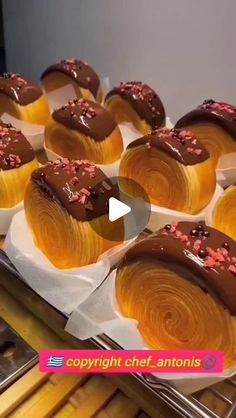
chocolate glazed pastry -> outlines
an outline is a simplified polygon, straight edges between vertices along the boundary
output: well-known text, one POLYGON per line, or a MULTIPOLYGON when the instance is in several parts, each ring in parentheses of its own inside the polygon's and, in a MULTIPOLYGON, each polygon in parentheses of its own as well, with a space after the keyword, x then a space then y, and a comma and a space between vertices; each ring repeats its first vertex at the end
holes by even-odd
POLYGON ((163 128, 132 142, 127 148, 121 159, 119 176, 134 180, 130 184, 127 180, 122 187, 126 189, 123 191, 132 196, 138 196, 135 187, 135 182, 139 184, 146 192, 152 204, 183 212, 190 214, 195 214, 205 207, 211 199, 214 193, 216 185, 216 180, 214 166, 214 161, 210 156, 206 148, 190 131, 174 129, 163 128))
POLYGON ((123 150, 123 143, 120 131, 115 121, 109 112, 97 103, 80 99, 70 100, 68 104, 55 111, 49 119, 45 131, 45 144, 48 149, 63 157, 88 159, 99 164, 106 164, 111 163, 119 159, 123 150))
POLYGON ((209 100, 205 100, 202 105, 198 106, 196 109, 188 113, 176 122, 176 128, 183 128, 191 130, 204 144, 217 162, 218 158, 222 155, 236 151, 236 107, 224 102, 217 102, 211 99, 209 100))
POLYGON ((42 91, 36 83, 18 74, 9 73, 5 73, 0 76, 0 117, 3 113, 7 113, 12 116, 23 121, 38 124, 45 124, 46 121, 49 115, 49 108, 42 91))
POLYGON ((160 99, 153 89, 144 83, 132 81, 125 83, 121 82, 119 86, 112 89, 105 97, 105 106, 112 114, 118 123, 128 122, 133 124, 137 130, 143 133, 144 135, 149 133, 154 129, 160 128, 165 125, 165 111, 162 103, 160 99))
POLYGON ((0 208, 11 208, 13 207, 23 200, 26 185, 31 173, 38 165, 33 149, 27 140, 21 132, 10 125, 12 124, 5 124, 0 121, 0 208))
POLYGON ((37 247, 42 251, 55 267, 62 269, 68 269, 87 265, 96 261, 101 254, 115 245, 117 245, 117 241, 115 242, 104 239, 94 231, 111 230, 110 237, 114 231, 114 237, 121 237, 120 241, 123 242, 123 223, 121 219, 113 223, 109 222, 108 213, 108 203, 111 196, 119 198, 118 190, 98 167, 87 161, 76 160, 71 162, 67 158, 51 162, 33 172, 25 196, 25 208, 27 220, 32 230, 37 247))
POLYGON ((232 238, 236 240, 236 185, 234 184, 227 188, 219 198, 215 205, 211 215, 211 226, 226 234, 232 238))
POLYGON ((235 319, 236 311, 236 242, 222 233, 202 223, 184 222, 177 224, 168 225, 150 237, 138 243, 127 252, 117 271, 116 284, 116 295, 119 306, 124 316, 138 320, 139 330, 148 346, 158 350, 216 350, 223 351, 225 355, 225 366, 229 367, 236 363, 236 323, 235 319))
POLYGON ((43 73, 41 77, 41 81, 46 92, 49 93, 57 89, 65 86, 72 83, 78 98, 84 97, 84 99, 96 101, 101 102, 103 97, 102 89, 101 87, 100 80, 97 74, 88 64, 81 61, 77 59, 69 59, 67 60, 63 60, 59 63, 49 66, 43 73))

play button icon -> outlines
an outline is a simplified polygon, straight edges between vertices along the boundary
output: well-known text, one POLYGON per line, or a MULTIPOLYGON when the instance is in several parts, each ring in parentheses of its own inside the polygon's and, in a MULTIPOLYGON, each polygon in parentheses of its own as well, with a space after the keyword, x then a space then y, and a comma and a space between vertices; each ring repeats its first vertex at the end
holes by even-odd
POLYGON ((88 220, 91 226, 98 235, 107 240, 120 242, 135 238, 137 236, 145 229, 149 221, 151 210, 151 206, 147 194, 141 186, 136 182, 130 179, 122 177, 113 177, 109 179, 109 184, 113 184, 114 193, 106 187, 105 193, 101 193, 104 188, 104 181, 95 186, 98 196, 102 200, 98 203, 104 208, 108 209, 101 222, 97 219, 90 219, 91 213, 88 211, 88 220), (109 197, 107 197, 107 189, 109 193, 109 197))
POLYGON ((113 222, 131 212, 131 207, 127 205, 119 200, 113 197, 112 196, 109 200, 109 221, 112 222, 113 222))

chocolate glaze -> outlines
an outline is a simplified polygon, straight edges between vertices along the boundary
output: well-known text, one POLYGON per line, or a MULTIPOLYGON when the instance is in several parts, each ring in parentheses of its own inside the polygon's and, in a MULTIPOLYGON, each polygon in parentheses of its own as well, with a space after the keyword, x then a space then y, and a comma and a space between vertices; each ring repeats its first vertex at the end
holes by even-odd
POLYGON ((236 140, 236 107, 226 103, 222 102, 216 102, 210 99, 211 100, 205 100, 202 105, 199 106, 194 110, 188 113, 178 120, 175 126, 176 128, 180 128, 186 126, 195 124, 208 123, 216 124, 226 131, 236 140))
POLYGON ((201 287, 203 290, 208 292, 224 305, 231 313, 236 316, 236 242, 224 234, 210 227, 206 226, 204 222, 197 223, 193 222, 181 222, 177 224, 168 225, 148 238, 141 241, 131 248, 126 254, 120 268, 127 264, 146 259, 150 259, 154 263, 162 263, 168 268, 173 270, 186 279, 201 287))
POLYGON ((133 81, 125 83, 121 82, 119 87, 115 87, 106 95, 105 102, 113 96, 118 95, 123 99, 129 102, 129 103, 134 109, 140 117, 140 118, 145 120, 151 127, 153 129, 157 129, 165 124, 165 111, 162 103, 158 95, 147 85, 143 83, 133 81))
POLYGON ((75 100, 70 100, 68 104, 53 112, 52 116, 54 120, 71 129, 74 129, 85 135, 90 137, 96 141, 101 141, 111 134, 116 127, 116 123, 111 114, 99 104, 91 101, 87 101, 83 99, 73 99, 75 100))
POLYGON ((9 73, 5 73, 0 76, 0 93, 4 94, 10 98, 18 104, 23 105, 27 105, 39 99, 43 95, 42 91, 36 83, 18 74, 9 73))
POLYGON ((79 221, 88 221, 108 213, 108 203, 111 196, 119 199, 119 194, 117 189, 100 169, 90 162, 81 160, 71 161, 66 158, 55 161, 54 163, 50 162, 44 166, 36 170, 32 173, 31 178, 38 186, 45 198, 59 202, 67 211, 72 217, 79 221))
POLYGON ((15 128, 10 124, 6 124, 0 121, 0 171, 5 171, 20 167, 21 166, 32 161, 35 157, 34 151, 30 144, 21 131, 15 128))
POLYGON ((42 73, 41 80, 49 74, 53 72, 60 72, 65 74, 77 82, 79 86, 90 91, 96 99, 100 85, 100 81, 98 76, 96 73, 88 64, 76 59, 71 59, 67 60, 63 60, 59 63, 50 66, 42 73))
POLYGON ((177 129, 172 129, 164 128, 153 132, 149 135, 144 136, 132 142, 128 145, 127 149, 129 149, 140 146, 146 146, 148 152, 151 152, 151 149, 154 148, 158 149, 166 153, 181 163, 185 165, 194 165, 202 162, 208 159, 210 155, 204 145, 189 131, 177 129))

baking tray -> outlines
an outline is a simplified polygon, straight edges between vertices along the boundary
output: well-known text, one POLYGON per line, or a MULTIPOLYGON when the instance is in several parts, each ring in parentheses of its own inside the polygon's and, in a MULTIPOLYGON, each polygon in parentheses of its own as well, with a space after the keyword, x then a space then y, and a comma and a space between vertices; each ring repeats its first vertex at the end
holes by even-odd
MULTIPOLYGON (((195 394, 187 396, 168 383, 151 375, 132 373, 133 382, 139 384, 156 400, 163 401, 182 417, 195 418, 236 418, 236 375, 226 380, 222 383, 214 385, 195 394), (227 392, 226 388, 232 388, 227 392)), ((54 331, 60 335, 64 332, 63 329, 68 318, 63 313, 59 312, 40 297, 25 283, 23 278, 15 268, 6 255, 3 250, 0 250, 0 266, 2 271, 5 270, 11 274, 6 278, 0 271, 0 284, 4 286, 13 296, 17 298, 43 320, 49 326, 53 327, 54 331), (28 296, 25 299, 24 294, 28 296)), ((87 342, 95 348, 110 350, 115 349, 121 349, 121 347, 107 336, 103 334, 102 335, 92 338, 87 342)), ((84 345, 86 342, 79 342, 84 345)))
POLYGON ((0 394, 9 386, 31 368, 38 362, 38 355, 36 351, 16 332, 11 328, 7 322, 0 318, 0 394))

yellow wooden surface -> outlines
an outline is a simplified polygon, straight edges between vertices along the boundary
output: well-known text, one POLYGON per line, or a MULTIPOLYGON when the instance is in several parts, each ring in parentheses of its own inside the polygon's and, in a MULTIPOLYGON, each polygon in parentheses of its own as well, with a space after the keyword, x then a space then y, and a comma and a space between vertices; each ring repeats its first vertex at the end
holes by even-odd
POLYGON ((38 364, 27 373, 0 396, 0 417, 9 413, 29 396, 34 391, 38 389, 43 383, 47 381, 48 376, 39 372, 38 364))

